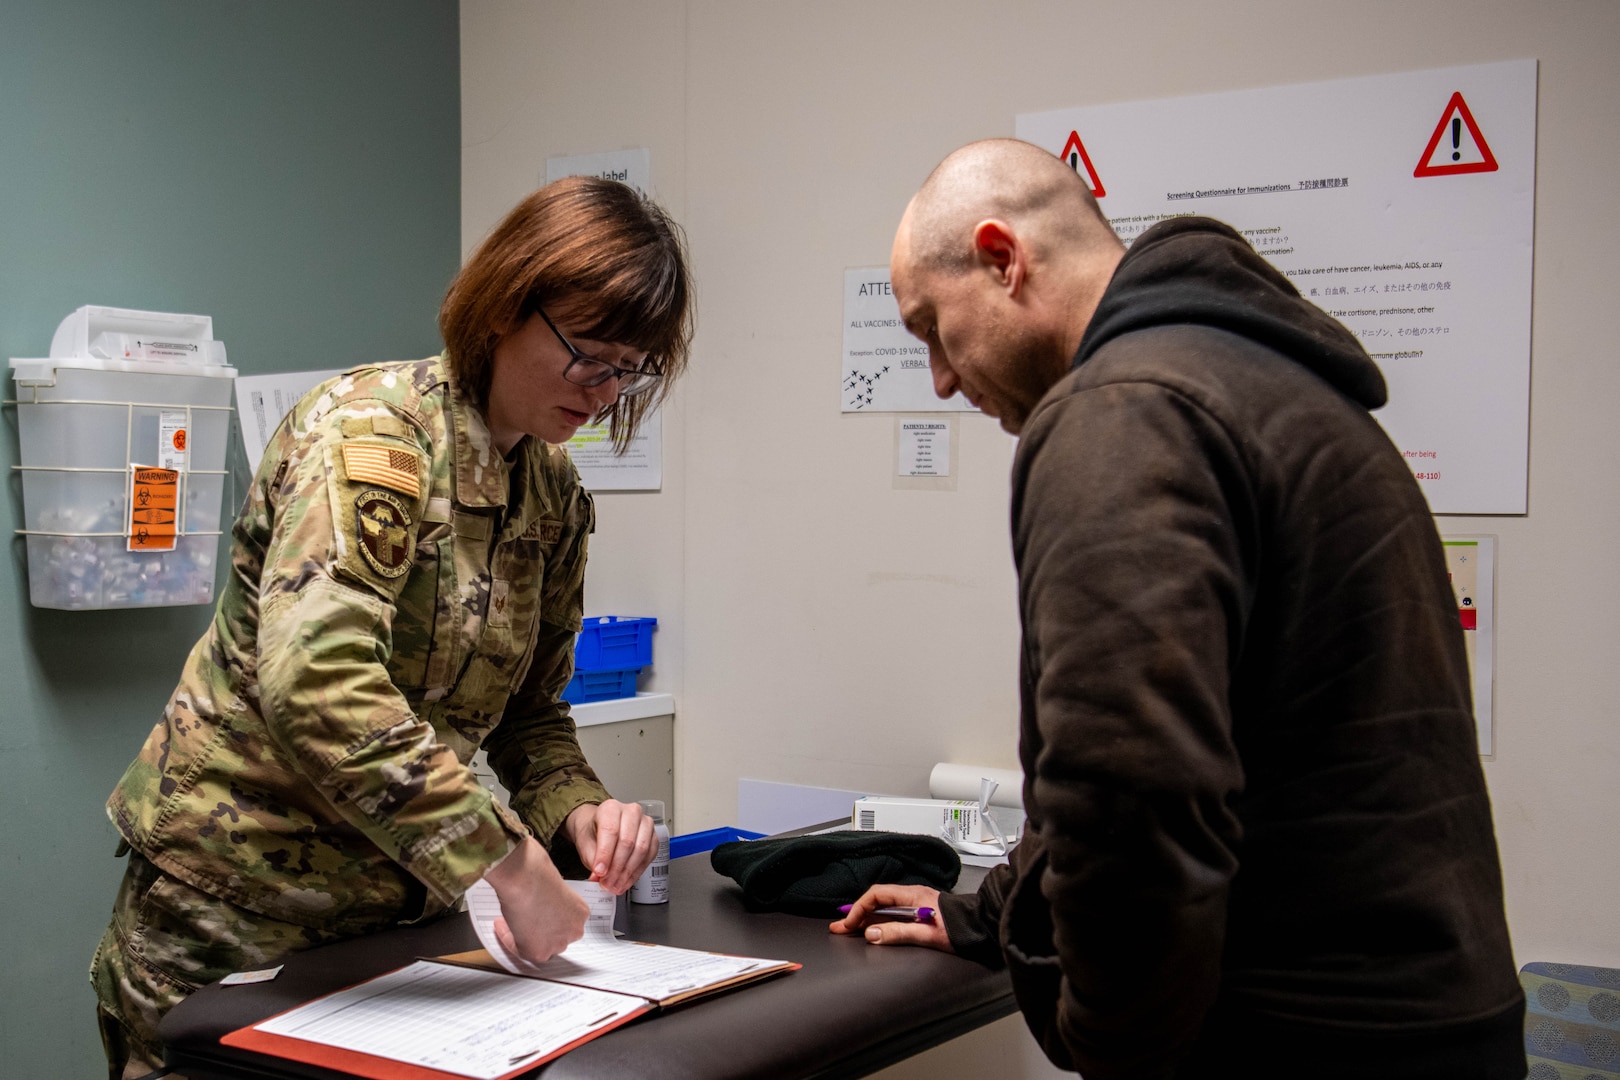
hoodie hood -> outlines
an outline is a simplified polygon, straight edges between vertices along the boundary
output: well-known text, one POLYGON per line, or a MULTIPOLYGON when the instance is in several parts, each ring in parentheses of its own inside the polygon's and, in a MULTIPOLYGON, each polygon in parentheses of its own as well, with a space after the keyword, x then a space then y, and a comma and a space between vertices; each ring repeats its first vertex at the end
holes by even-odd
POLYGON ((1083 337, 1073 365, 1082 364, 1107 342, 1128 333, 1164 325, 1200 324, 1228 331, 1270 348, 1298 362, 1368 409, 1378 408, 1387 402, 1387 388, 1381 372, 1351 332, 1301 295, 1288 279, 1254 252, 1241 235, 1228 226, 1208 218, 1188 217, 1161 222, 1143 233, 1124 255, 1083 337))

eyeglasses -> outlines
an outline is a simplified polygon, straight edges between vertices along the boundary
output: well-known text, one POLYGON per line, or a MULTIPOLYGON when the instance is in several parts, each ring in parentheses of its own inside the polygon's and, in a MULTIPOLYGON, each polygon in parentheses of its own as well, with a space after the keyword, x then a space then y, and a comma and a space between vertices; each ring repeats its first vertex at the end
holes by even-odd
POLYGON ((620 368, 603 360, 583 354, 567 339, 543 311, 537 307, 535 311, 569 352, 572 359, 562 374, 566 380, 585 387, 598 387, 612 378, 618 378, 618 394, 622 397, 635 396, 655 387, 663 374, 656 369, 656 362, 649 356, 641 369, 620 368))

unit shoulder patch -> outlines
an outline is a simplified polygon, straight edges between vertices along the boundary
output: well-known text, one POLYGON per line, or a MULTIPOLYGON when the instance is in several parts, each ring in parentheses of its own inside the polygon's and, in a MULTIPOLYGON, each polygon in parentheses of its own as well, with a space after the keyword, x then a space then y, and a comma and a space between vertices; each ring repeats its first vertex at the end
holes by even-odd
POLYGON ((356 536, 359 549, 367 564, 382 577, 393 579, 405 574, 410 568, 414 552, 413 522, 407 505, 394 493, 377 487, 362 492, 355 498, 356 536))
POLYGON ((347 438, 359 436, 374 435, 403 439, 412 439, 412 430, 406 422, 393 415, 385 413, 377 413, 370 415, 346 416, 341 419, 340 428, 342 435, 347 438))
POLYGON ((378 484, 416 499, 421 496, 422 468, 422 455, 413 447, 403 444, 397 446, 368 442, 345 442, 341 445, 344 473, 349 482, 378 484))
POLYGON ((395 416, 387 414, 381 414, 371 417, 373 434, 403 439, 409 439, 413 436, 411 427, 404 421, 395 416))

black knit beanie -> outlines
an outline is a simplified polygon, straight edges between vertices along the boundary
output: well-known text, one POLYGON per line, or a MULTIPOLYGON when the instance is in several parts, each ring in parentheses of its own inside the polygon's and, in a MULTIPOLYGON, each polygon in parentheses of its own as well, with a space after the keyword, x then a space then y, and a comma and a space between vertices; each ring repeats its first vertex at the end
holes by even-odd
POLYGON ((960 857, 944 840, 922 835, 864 831, 842 831, 825 834, 723 843, 711 851, 711 866, 739 883, 749 910, 776 910, 830 918, 836 916, 838 905, 852 903, 871 886, 879 883, 924 885, 948 892, 955 884, 961 871, 960 857))

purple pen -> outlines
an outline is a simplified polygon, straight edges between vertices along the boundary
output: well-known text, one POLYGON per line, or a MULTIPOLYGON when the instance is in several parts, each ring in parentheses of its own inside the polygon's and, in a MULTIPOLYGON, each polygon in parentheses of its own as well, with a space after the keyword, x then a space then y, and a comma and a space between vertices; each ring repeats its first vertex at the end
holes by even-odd
MULTIPOLYGON (((870 916, 879 916, 899 920, 930 924, 934 921, 935 909, 928 907, 906 907, 895 906, 877 908, 870 912, 870 916)), ((840 905, 839 910, 847 915, 854 905, 840 905)))

